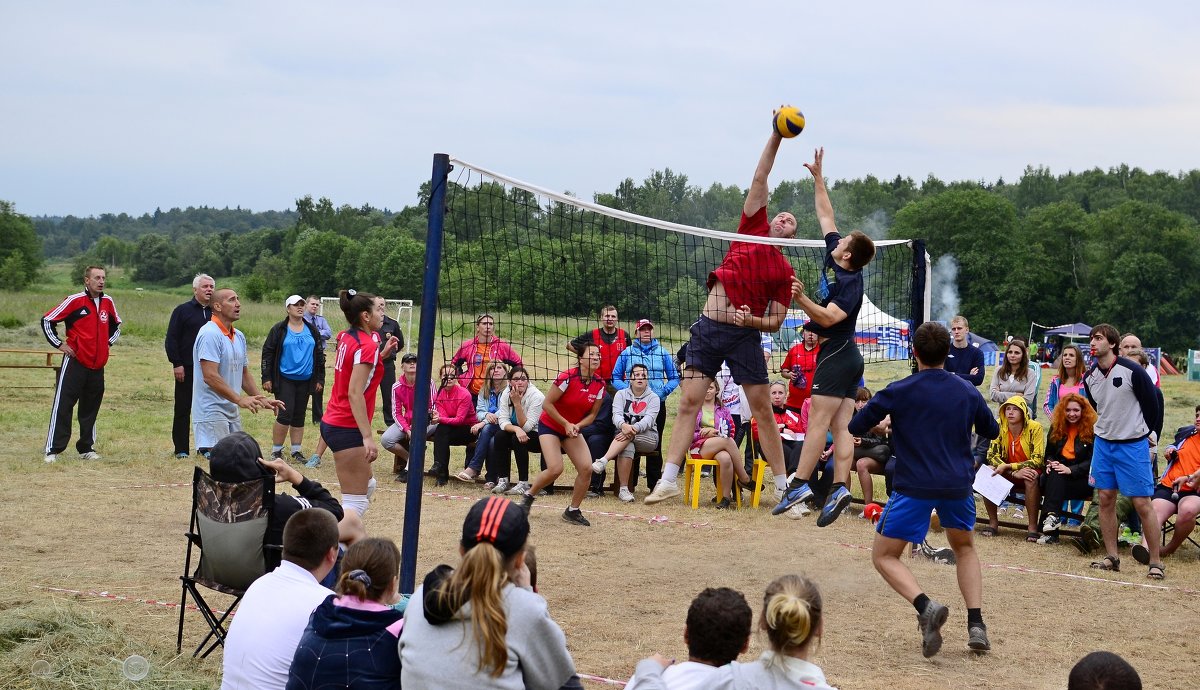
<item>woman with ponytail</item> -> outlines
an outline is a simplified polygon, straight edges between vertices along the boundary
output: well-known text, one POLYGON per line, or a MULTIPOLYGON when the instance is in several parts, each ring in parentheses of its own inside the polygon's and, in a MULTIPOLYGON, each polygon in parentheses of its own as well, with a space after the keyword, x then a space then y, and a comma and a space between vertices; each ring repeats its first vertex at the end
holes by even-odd
POLYGON ((338 298, 349 327, 337 335, 334 381, 330 400, 321 422, 321 437, 334 454, 336 472, 342 493, 342 504, 345 509, 353 509, 361 517, 366 512, 375 483, 370 466, 379 453, 371 423, 376 406, 375 399, 383 374, 382 361, 399 347, 396 337, 391 335, 381 349, 377 332, 383 324, 384 303, 370 294, 353 290, 342 290, 338 298))
POLYGON ((550 690, 581 687, 561 629, 549 616, 545 600, 532 591, 525 553, 530 522, 520 506, 497 495, 476 502, 465 519, 460 546, 461 562, 457 570, 442 564, 429 573, 414 593, 405 615, 405 629, 398 643, 403 686, 413 688, 480 688, 550 690))
POLYGON ((337 594, 331 595, 314 610, 295 653, 289 674, 288 690, 343 687, 365 690, 396 690, 400 688, 400 663, 396 642, 404 624, 402 612, 392 606, 398 599, 399 550, 390 539, 368 538, 357 542, 348 549, 342 561, 342 573, 336 587, 337 594))

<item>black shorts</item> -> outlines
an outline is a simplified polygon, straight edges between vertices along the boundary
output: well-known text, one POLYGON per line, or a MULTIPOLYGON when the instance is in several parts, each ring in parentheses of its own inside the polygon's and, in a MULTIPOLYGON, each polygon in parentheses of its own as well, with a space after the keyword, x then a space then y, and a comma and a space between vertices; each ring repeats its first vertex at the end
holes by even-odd
POLYGON ((821 344, 813 377, 811 396, 824 396, 855 399, 864 371, 864 361, 856 345, 853 340, 829 340, 821 344))
POLYGON ((335 453, 352 448, 363 447, 363 437, 357 427, 348 427, 333 426, 322 421, 320 427, 322 438, 330 449, 335 453))
POLYGON ((1178 505, 1180 500, 1187 497, 1200 495, 1196 490, 1183 490, 1178 492, 1179 500, 1178 500, 1172 499, 1173 489, 1157 483, 1152 498, 1166 500, 1178 505))
POLYGON ((561 441, 567 439, 567 435, 558 431, 539 420, 537 434, 539 437, 543 435, 550 435, 556 437, 561 441))
POLYGON ((284 408, 277 413, 276 421, 283 426, 298 427, 304 426, 308 402, 311 395, 311 380, 297 381, 280 376, 277 388, 273 393, 276 399, 284 402, 284 408))
POLYGON ((707 377, 715 379, 723 362, 728 365, 734 382, 740 385, 755 384, 767 384, 769 380, 763 353, 761 334, 758 330, 726 324, 702 316, 691 326, 686 361, 688 368, 694 368, 707 377))

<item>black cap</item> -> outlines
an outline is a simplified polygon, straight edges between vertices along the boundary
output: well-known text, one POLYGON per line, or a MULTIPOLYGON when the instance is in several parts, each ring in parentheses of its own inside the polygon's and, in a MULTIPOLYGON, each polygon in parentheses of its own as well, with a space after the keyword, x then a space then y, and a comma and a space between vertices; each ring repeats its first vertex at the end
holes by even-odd
POLYGON ((228 483, 237 483, 272 475, 271 471, 257 462, 262 456, 262 450, 256 440, 248 433, 240 431, 228 435, 218 441, 210 451, 210 473, 215 480, 228 483))
POLYGON ((479 501, 472 506, 464 522, 461 545, 467 551, 482 541, 492 543, 506 558, 515 555, 523 548, 527 540, 530 528, 525 510, 512 501, 498 496, 493 496, 479 501))
POLYGON ((406 353, 402 356, 401 361, 402 363, 417 362, 418 358, 416 354, 412 353, 406 353))

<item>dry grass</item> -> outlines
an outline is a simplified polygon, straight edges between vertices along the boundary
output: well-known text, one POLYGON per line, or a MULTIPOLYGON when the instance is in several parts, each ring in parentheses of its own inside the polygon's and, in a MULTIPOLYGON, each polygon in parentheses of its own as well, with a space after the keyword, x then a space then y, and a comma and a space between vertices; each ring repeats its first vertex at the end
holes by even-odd
MULTIPOLYGON (((890 591, 870 566, 870 526, 850 514, 828 528, 768 516, 765 510, 722 513, 705 507, 693 512, 676 500, 659 506, 624 506, 611 497, 585 502, 593 528, 576 528, 558 519, 567 499, 561 495, 540 500, 533 514, 533 541, 539 546, 540 587, 566 634, 580 672, 626 679, 639 659, 655 651, 686 658, 682 634, 687 603, 702 587, 724 585, 742 590, 755 608, 767 581, 784 572, 804 572, 819 582, 826 600, 825 633, 817 660, 838 688, 1063 688, 1069 667, 1088 650, 1111 649, 1131 659, 1149 687, 1183 687, 1185 661, 1197 652, 1188 634, 1195 619, 1200 570, 1190 544, 1168 562, 1168 580, 1152 586, 1131 558, 1122 574, 1098 574, 1069 546, 1047 547, 1028 544, 1013 530, 978 545, 984 562, 985 610, 995 651, 978 658, 965 648, 965 616, 952 568, 914 562, 913 569, 929 594, 952 606, 946 646, 934 660, 921 659, 913 609, 890 591)), ((108 391, 100 420, 100 463, 66 460, 49 467, 40 461, 51 392, 47 371, 1 370, 0 382, 7 390, 0 407, 0 593, 0 688, 115 687, 121 683, 115 660, 136 652, 152 661, 151 684, 166 687, 217 687, 220 653, 203 662, 174 658, 175 609, 143 600, 178 601, 192 463, 170 459, 170 384, 159 341, 149 335, 122 343, 108 367, 108 391), (35 658, 46 658, 59 674, 43 681, 30 677, 29 668, 35 658), (76 596, 46 588, 84 591, 76 596)), ((473 485, 450 486, 453 491, 424 496, 418 574, 441 562, 454 563, 461 521, 472 501, 484 493, 473 485)), ((403 488, 385 479, 366 518, 370 532, 399 540, 403 524, 403 488)), ((1176 377, 1165 384, 1171 425, 1189 422, 1195 391, 1176 377)), ((3 337, 7 346, 42 347, 39 335, 22 328, 3 337)), ((246 418, 248 431, 267 440, 271 420, 263 415, 246 418)), ((874 388, 903 373, 898 369, 874 368, 867 373, 874 388)), ((185 640, 195 644, 203 632, 198 615, 188 614, 185 640)), ((335 481, 332 463, 309 473, 328 485, 335 481)), ((762 648, 756 636, 750 656, 762 648)))

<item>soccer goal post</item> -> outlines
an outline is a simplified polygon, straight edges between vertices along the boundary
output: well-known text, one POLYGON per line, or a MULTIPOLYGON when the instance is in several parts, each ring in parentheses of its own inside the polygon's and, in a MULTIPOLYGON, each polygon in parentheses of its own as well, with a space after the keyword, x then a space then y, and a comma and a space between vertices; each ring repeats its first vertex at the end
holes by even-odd
MULTIPOLYGON (((707 279, 736 241, 776 245, 816 299, 827 251, 822 239, 775 239, 736 234, 738 216, 709 219, 718 229, 690 226, 652 218, 559 193, 468 162, 437 153, 431 183, 424 287, 419 333, 417 398, 414 402, 413 439, 406 503, 401 578, 402 591, 413 591, 428 399, 428 382, 439 365, 457 360, 461 370, 484 371, 491 351, 472 346, 480 316, 491 315, 495 336, 509 345, 542 391, 559 373, 575 365, 575 357, 566 347, 569 340, 596 329, 600 307, 613 304, 620 314, 619 326, 634 337, 634 322, 647 318, 655 324, 654 337, 672 354, 688 339, 688 328, 699 316, 707 295, 707 279)), ((855 336, 867 364, 910 359, 909 333, 928 318, 931 298, 928 260, 923 239, 876 239, 876 258, 864 270, 865 300, 855 327, 855 336)), ((808 316, 790 309, 779 332, 770 336, 773 374, 808 316)), ((815 227, 801 227, 798 235, 819 236, 815 227)))

